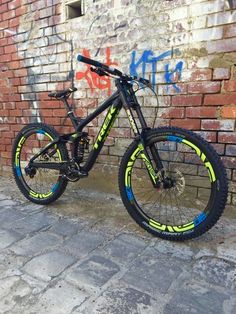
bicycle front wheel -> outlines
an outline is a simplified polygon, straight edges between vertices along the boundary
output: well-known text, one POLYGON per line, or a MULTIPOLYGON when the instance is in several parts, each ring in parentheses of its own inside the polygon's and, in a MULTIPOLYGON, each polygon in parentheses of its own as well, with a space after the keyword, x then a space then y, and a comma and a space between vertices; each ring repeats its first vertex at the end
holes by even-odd
POLYGON ((145 161, 143 159, 142 146, 135 140, 127 150, 122 160, 119 173, 119 184, 122 200, 129 213, 136 222, 142 227, 151 233, 162 238, 173 240, 183 240, 193 238, 202 234, 208 230, 214 225, 221 215, 224 209, 227 198, 227 182, 226 173, 223 164, 214 149, 204 140, 199 136, 192 132, 178 128, 165 127, 148 131, 145 149, 154 167, 150 147, 154 147, 157 150, 163 166, 162 171, 156 171, 158 181, 155 187, 150 177, 145 161))
MULTIPOLYGON (((59 136, 55 130, 52 127, 42 123, 34 123, 26 126, 21 130, 17 136, 13 145, 12 156, 12 167, 15 180, 20 190, 26 198, 35 203, 46 205, 58 199, 64 191, 67 185, 67 180, 63 178, 60 170, 37 168, 30 168, 28 167, 30 159, 48 145, 51 141, 59 136)), ((58 143, 41 154, 34 160, 37 162, 58 162, 65 161, 69 159, 66 147, 63 143, 58 143)))

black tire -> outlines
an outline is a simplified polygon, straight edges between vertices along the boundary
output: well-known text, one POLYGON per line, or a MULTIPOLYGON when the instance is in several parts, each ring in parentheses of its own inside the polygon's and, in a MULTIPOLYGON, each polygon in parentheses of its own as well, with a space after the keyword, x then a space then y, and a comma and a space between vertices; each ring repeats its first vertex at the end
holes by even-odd
POLYGON ((211 228, 217 221, 223 212, 227 198, 228 186, 225 168, 221 160, 215 151, 208 143, 195 133, 183 129, 172 127, 166 127, 149 130, 147 133, 145 149, 150 157, 150 145, 154 145, 157 148, 165 170, 166 182, 160 179, 158 185, 154 188, 144 162, 141 157, 142 147, 137 139, 131 143, 122 159, 119 171, 119 187, 123 203, 131 216, 140 226, 156 236, 170 240, 185 240, 199 236, 211 228))
MULTIPOLYGON (((32 175, 26 174, 25 168, 27 165, 30 158, 43 147, 59 136, 55 129, 43 123, 33 123, 24 127, 18 134, 13 144, 12 155, 12 167, 15 180, 20 190, 27 199, 35 203, 45 205, 53 202, 60 197, 65 190, 68 183, 66 179, 62 177, 59 170, 45 169, 34 169, 32 175)), ((50 157, 46 154, 37 158, 36 161, 43 160, 39 158, 47 158, 47 161, 56 161, 67 160, 69 159, 67 150, 64 144, 60 143, 54 146, 55 153, 50 157)))

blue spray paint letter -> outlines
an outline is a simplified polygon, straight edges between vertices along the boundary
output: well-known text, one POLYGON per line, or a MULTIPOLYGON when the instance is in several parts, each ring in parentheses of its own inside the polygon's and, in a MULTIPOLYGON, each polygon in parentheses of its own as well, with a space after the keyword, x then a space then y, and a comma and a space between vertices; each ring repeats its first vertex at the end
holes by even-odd
MULTIPOLYGON (((142 55, 138 61, 136 61, 136 51, 133 51, 131 56, 130 73, 133 76, 138 76, 137 70, 141 65, 142 77, 144 77, 144 79, 147 72, 147 66, 151 64, 151 74, 152 72, 151 80, 152 86, 155 87, 156 83, 156 78, 155 73, 156 75, 157 62, 158 62, 169 56, 172 56, 172 54, 179 54, 179 49, 174 49, 176 50, 169 50, 163 53, 158 56, 154 56, 154 53, 150 50, 145 50, 142 55)), ((177 73, 180 79, 183 67, 183 63, 181 60, 176 66, 174 70, 171 71, 169 68, 169 63, 164 66, 165 73, 164 77, 167 84, 172 84, 175 89, 179 92, 180 90, 179 88, 173 80, 175 72, 176 73, 177 73)))
MULTIPOLYGON (((176 81, 180 79, 181 77, 183 66, 183 61, 179 61, 176 66, 174 70, 170 70, 169 68, 169 64, 165 64, 165 75, 164 75, 166 83, 171 84, 177 92, 179 92, 181 91, 179 87, 177 86, 175 82, 176 81), (176 76, 178 77, 176 79, 175 75, 176 76), (173 79, 175 78, 175 81, 173 79)), ((167 92, 168 90, 168 85, 167 87, 167 92)))

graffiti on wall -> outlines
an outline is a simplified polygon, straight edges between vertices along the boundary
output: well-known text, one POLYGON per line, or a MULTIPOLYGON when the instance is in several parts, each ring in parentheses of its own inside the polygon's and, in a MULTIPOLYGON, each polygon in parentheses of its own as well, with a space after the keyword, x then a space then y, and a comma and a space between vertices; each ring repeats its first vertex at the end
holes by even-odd
MULTIPOLYGON (((147 73, 151 73, 151 83, 154 89, 156 83, 157 62, 162 62, 165 58, 173 56, 173 53, 179 54, 179 50, 174 50, 176 51, 169 50, 159 55, 155 56, 152 50, 145 50, 139 59, 135 56, 138 54, 134 50, 131 55, 130 74, 134 76, 138 76, 138 71, 143 78, 147 77, 147 73)), ((180 89, 176 83, 181 77, 182 72, 183 68, 183 61, 178 61, 173 69, 168 62, 163 63, 163 67, 164 77, 165 83, 171 84, 176 91, 180 93, 180 89)), ((167 89, 169 88, 167 84, 167 89)))
MULTIPOLYGON (((86 67, 85 71, 80 71, 76 72, 76 78, 77 80, 86 79, 91 91, 94 91, 95 88, 98 88, 100 90, 107 90, 108 95, 112 94, 111 93, 111 78, 108 76, 99 77, 96 73, 91 71, 91 66, 87 64, 86 67)), ((115 66, 119 65, 117 63, 112 61, 111 59, 111 55, 110 48, 106 48, 105 55, 106 60, 104 63, 108 66, 115 66)), ((84 48, 82 53, 83 55, 84 56, 88 58, 91 58, 89 50, 85 49, 84 48)))
MULTIPOLYGON (((179 61, 173 66, 170 65, 170 62, 165 61, 164 63, 163 60, 168 57, 172 57, 175 53, 177 55, 180 53, 178 49, 174 50, 169 50, 159 55, 155 56, 152 50, 145 50, 142 54, 140 58, 137 58, 137 54, 134 50, 131 55, 131 62, 129 68, 131 76, 141 76, 147 79, 147 74, 151 72, 151 83, 153 87, 158 83, 156 79, 157 67, 157 62, 163 62, 163 75, 164 79, 164 83, 167 83, 166 88, 168 93, 169 86, 172 86, 176 92, 181 92, 180 87, 176 84, 181 78, 183 67, 183 61, 179 61)), ((80 71, 76 72, 76 79, 79 80, 86 79, 86 80, 91 91, 93 92, 96 88, 100 90, 107 90, 108 95, 112 94, 111 93, 111 78, 107 76, 100 77, 95 73, 90 70, 91 65, 86 65, 86 69, 84 71, 80 71)), ((111 60, 111 55, 110 48, 106 48, 105 54, 106 59, 105 64, 109 66, 117 66, 118 64, 111 60)), ((89 50, 83 49, 82 55, 88 58, 91 58, 89 50)))

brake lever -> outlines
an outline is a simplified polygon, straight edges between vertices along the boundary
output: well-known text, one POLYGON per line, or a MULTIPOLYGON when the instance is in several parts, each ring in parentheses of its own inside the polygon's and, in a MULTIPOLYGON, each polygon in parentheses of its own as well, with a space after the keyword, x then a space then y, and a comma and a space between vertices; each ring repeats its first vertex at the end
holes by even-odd
POLYGON ((94 72, 100 76, 107 76, 105 75, 109 76, 108 75, 106 72, 99 68, 94 67, 90 67, 90 69, 93 73, 94 72))

